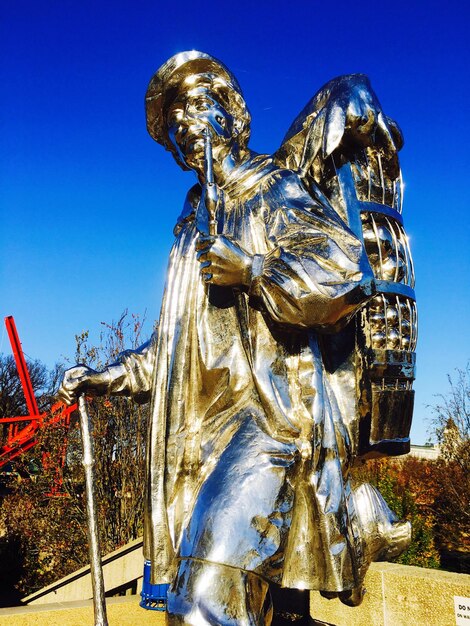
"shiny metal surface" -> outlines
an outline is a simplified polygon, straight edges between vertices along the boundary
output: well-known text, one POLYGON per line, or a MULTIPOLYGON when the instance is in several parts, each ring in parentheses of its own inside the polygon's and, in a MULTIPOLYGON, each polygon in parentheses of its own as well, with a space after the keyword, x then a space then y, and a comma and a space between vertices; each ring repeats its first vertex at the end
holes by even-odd
POLYGON ((88 531, 89 554, 94 606, 94 622, 95 626, 108 626, 105 597, 103 573, 102 569, 99 537, 96 514, 95 496, 94 489, 94 471, 93 473, 94 462, 93 445, 91 435, 91 421, 87 409, 85 395, 80 395, 79 400, 79 410, 83 452, 83 458, 82 462, 85 472, 86 504, 87 513, 88 531))
POLYGON ((208 218, 208 234, 212 236, 217 234, 217 225, 216 216, 218 200, 218 196, 217 185, 215 184, 213 166, 213 156, 211 132, 206 125, 204 137, 204 177, 205 183, 202 195, 206 209, 208 218))
POLYGON ((363 242, 374 276, 377 295, 356 314, 355 327, 348 338, 344 332, 333 342, 326 342, 326 351, 339 350, 341 360, 355 369, 357 393, 356 420, 349 424, 356 453, 360 458, 407 453, 410 446, 409 434, 413 407, 414 354, 417 338, 417 316, 414 289, 414 270, 407 236, 403 227, 403 186, 398 154, 403 144, 403 137, 397 124, 383 113, 367 77, 358 74, 341 77, 329 82, 314 96, 291 126, 281 147, 276 154, 276 161, 297 170, 312 195, 323 193, 359 239, 363 242))
POLYGON ((80 391, 134 395, 139 401, 151 401, 145 541, 145 556, 152 561, 153 582, 172 582, 167 611, 170 624, 270 624, 271 614, 267 582, 297 589, 316 589, 351 606, 362 601, 362 583, 370 561, 397 556, 409 543, 410 526, 398 521, 375 489, 366 484, 352 491, 349 472, 357 457, 404 452, 408 435, 416 337, 413 269, 401 213, 402 191, 397 153, 403 141, 397 125, 385 116, 365 75, 343 76, 328 83, 300 113, 274 156, 256 154, 248 149, 250 117, 238 82, 223 64, 206 54, 193 51, 174 55, 152 78, 146 96, 147 127, 152 137, 171 151, 180 167, 193 170, 199 182, 188 193, 175 233, 157 334, 141 350, 125 352, 118 362, 99 374, 80 367, 67 371, 60 394, 70 402, 80 391))

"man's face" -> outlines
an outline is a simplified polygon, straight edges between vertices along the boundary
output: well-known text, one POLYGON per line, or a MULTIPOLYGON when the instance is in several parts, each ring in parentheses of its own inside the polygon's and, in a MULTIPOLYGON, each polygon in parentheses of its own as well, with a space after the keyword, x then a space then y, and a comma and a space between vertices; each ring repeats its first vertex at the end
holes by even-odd
POLYGON ((202 172, 204 165, 204 134, 207 127, 211 133, 214 159, 220 163, 230 152, 233 142, 234 119, 216 99, 209 87, 199 86, 179 94, 168 110, 167 121, 168 135, 180 158, 190 169, 202 172))

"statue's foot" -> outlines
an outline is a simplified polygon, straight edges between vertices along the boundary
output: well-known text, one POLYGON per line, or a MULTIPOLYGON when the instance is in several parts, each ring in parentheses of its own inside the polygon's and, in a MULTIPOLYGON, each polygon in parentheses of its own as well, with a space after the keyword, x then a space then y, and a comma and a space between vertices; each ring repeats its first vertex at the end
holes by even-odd
POLYGON ((343 604, 352 607, 359 606, 362 602, 367 589, 361 585, 352 589, 353 590, 344 591, 339 594, 339 598, 343 604))
POLYGON ((360 605, 367 590, 361 585, 350 590, 338 592, 320 591, 320 595, 326 599, 330 599, 339 598, 341 602, 348 606, 354 607, 360 605))
POLYGON ((330 600, 338 597, 339 596, 339 592, 320 591, 320 595, 326 599, 330 600))

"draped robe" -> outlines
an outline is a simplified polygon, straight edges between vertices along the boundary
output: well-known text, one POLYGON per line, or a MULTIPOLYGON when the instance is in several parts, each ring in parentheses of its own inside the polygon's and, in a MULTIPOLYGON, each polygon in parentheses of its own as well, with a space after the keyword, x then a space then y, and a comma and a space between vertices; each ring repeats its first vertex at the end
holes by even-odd
POLYGON ((139 400, 151 400, 151 422, 148 443, 148 476, 145 527, 145 554, 152 561, 153 582, 171 582, 180 557, 190 557, 213 561, 254 572, 284 586, 339 592, 360 585, 369 561, 376 557, 383 544, 376 532, 375 547, 367 547, 362 526, 379 513, 383 520, 392 520, 391 514, 373 494, 368 494, 369 518, 361 521, 348 475, 354 454, 349 425, 356 417, 355 378, 349 364, 327 374, 318 338, 325 332, 337 332, 374 292, 373 278, 363 247, 327 202, 313 199, 294 172, 277 167, 268 156, 256 156, 235 170, 220 193, 217 216, 218 232, 231 238, 254 258, 250 289, 231 289, 203 283, 194 247, 198 236, 194 217, 198 199, 197 189, 191 191, 175 231, 176 237, 171 253, 157 336, 139 350, 126 352, 121 358, 122 374, 111 381, 110 392, 132 394, 139 400))

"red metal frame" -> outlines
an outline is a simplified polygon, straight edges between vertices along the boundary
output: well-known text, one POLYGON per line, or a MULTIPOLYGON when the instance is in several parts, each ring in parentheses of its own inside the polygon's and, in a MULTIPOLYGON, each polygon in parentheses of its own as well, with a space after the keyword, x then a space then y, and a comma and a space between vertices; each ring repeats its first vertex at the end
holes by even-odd
POLYGON ((30 416, 39 416, 39 411, 26 362, 17 331, 13 316, 9 316, 5 318, 5 322, 13 353, 17 369, 23 389, 28 410, 30 416))
MULTIPOLYGON (((0 425, 9 424, 7 440, 0 448, 0 469, 8 463, 36 445, 38 432, 42 429, 54 425, 62 424, 66 427, 70 426, 71 414, 77 410, 77 404, 69 406, 62 402, 55 403, 48 412, 40 413, 32 385, 28 369, 14 320, 12 316, 5 317, 5 322, 15 361, 25 398, 28 415, 4 418, 0 418, 0 425), (20 427, 23 422, 25 424, 23 428, 20 427)), ((61 484, 60 472, 58 471, 51 495, 57 495, 61 484)), ((57 460, 59 471, 65 460, 66 439, 61 454, 62 458, 57 460)), ((43 462, 48 463, 47 458, 43 458, 43 462)))

